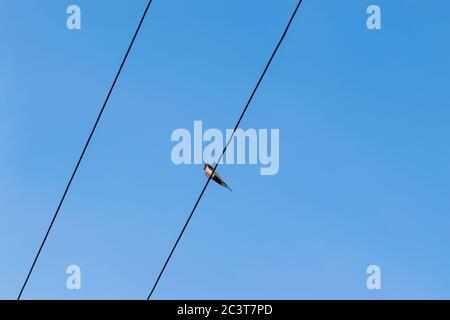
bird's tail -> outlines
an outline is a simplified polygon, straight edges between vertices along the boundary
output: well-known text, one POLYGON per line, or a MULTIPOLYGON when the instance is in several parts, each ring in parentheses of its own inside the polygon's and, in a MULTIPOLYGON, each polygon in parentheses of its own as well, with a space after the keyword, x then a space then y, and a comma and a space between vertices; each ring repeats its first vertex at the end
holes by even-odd
POLYGON ((232 192, 232 189, 224 182, 222 182, 222 185, 232 192))

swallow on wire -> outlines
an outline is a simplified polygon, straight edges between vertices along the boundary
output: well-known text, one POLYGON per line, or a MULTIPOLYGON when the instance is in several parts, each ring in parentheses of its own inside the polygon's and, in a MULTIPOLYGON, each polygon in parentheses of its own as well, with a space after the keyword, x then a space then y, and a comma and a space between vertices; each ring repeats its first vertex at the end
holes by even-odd
MULTIPOLYGON (((218 174, 217 172, 214 172, 213 177, 212 175, 211 180, 214 180, 215 182, 231 191, 232 191, 231 189, 218 174)), ((214 170, 214 169, 210 164, 206 163, 204 165, 204 171, 205 175, 209 178, 214 170)))

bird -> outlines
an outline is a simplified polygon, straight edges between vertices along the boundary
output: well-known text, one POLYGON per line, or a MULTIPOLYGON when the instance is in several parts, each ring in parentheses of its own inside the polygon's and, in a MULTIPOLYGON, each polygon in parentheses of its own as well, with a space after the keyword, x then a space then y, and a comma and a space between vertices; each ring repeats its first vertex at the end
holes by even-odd
MULTIPOLYGON (((211 178, 211 180, 213 180, 217 183, 231 191, 232 191, 231 189, 223 180, 218 174, 219 173, 215 172, 214 173, 211 178)), ((205 175, 209 178, 214 170, 214 169, 210 164, 206 163, 204 165, 204 171, 205 175)))

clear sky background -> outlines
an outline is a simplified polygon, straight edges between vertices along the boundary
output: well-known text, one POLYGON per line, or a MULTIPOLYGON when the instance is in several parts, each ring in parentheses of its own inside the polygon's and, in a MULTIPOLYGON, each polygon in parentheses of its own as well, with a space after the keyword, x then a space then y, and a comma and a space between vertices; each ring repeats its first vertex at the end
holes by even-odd
MULTIPOLYGON (((450 148, 450 89, 449 1, 442 0, 424 1, 413 0, 304 0, 290 31, 241 125, 245 128, 280 128, 280 172, 274 176, 260 176, 258 165, 223 165, 218 170, 233 189, 233 193, 211 183, 155 293, 154 299, 272 298, 308 299, 450 298, 450 148), (366 287, 366 268, 373 263, 381 267, 382 290, 369 291, 366 287), (382 31, 366 29, 367 5, 378 4, 382 10, 382 31)), ((202 120, 205 128, 232 129, 297 1, 227 0, 207 1, 155 0, 72 187, 24 293, 24 299, 145 299, 205 181, 201 165, 175 166, 170 159, 172 131, 177 128, 192 129, 194 120, 202 120), (82 290, 66 290, 66 266, 73 264, 82 267, 82 290)), ((145 6, 146 0, 122 1, 22 1, 0 0, 0 298, 15 300, 89 132, 145 6), (82 7, 82 30, 69 31, 66 27, 66 7, 72 3, 82 7)))

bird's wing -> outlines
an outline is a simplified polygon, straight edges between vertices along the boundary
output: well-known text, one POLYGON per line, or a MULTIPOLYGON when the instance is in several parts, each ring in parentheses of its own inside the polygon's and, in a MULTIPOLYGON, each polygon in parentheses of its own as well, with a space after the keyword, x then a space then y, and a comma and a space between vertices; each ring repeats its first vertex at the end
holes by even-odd
POLYGON ((214 172, 213 179, 214 177, 221 181, 223 181, 219 174, 216 172, 218 171, 214 172))

